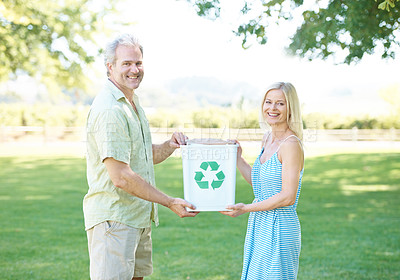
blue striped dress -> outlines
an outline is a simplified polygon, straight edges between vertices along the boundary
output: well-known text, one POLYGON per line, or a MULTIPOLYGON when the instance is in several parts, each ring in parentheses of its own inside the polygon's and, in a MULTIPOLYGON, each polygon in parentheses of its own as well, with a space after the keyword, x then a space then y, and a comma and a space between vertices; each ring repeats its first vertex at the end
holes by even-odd
MULTIPOLYGON (((298 270, 299 258, 301 246, 301 231, 296 209, 300 192, 303 173, 304 168, 300 174, 298 191, 294 205, 278 208, 268 211, 251 212, 249 216, 248 224, 244 248, 244 257, 242 275, 241 280, 261 280, 265 279, 272 280, 283 280, 296 279, 298 270)), ((282 165, 278 158, 278 150, 273 154, 269 160, 261 165, 260 159, 264 148, 253 165, 251 177, 255 197, 255 201, 262 201, 280 192, 282 185, 282 165)))

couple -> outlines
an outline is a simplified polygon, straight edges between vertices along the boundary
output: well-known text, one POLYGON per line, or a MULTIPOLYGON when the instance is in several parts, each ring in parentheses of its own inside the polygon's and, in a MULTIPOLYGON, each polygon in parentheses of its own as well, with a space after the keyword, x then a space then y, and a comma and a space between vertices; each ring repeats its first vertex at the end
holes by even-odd
MULTIPOLYGON (((154 164, 158 164, 167 158, 181 145, 185 145, 188 137, 176 131, 168 141, 158 145, 152 144, 149 124, 134 92, 139 86, 144 76, 143 59, 143 49, 136 38, 129 34, 124 34, 109 43, 105 50, 105 61, 108 79, 107 84, 94 100, 87 118, 87 177, 89 189, 83 200, 83 206, 90 261, 90 279, 142 279, 152 273, 152 256, 151 221, 158 225, 157 203, 167 207, 180 217, 195 217, 198 212, 187 212, 185 206, 195 211, 195 206, 182 199, 169 196, 155 188, 154 164)), ((248 228, 246 238, 242 279, 296 279, 300 249, 300 227, 296 212, 296 208, 303 172, 302 129, 299 103, 295 89, 290 83, 278 83, 271 86, 266 92, 261 107, 264 124, 268 124, 273 130, 263 138, 261 153, 252 167, 242 158, 242 150, 239 144, 237 166, 243 176, 254 188, 255 200, 252 204, 238 204, 229 206, 230 210, 222 213, 234 217, 250 212, 248 228)))

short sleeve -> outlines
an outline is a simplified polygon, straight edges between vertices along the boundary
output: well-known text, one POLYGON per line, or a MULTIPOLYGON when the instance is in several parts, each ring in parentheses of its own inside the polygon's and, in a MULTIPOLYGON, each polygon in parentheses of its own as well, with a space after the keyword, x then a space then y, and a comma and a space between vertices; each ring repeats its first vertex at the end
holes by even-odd
POLYGON ((129 131, 127 122, 124 116, 117 110, 107 110, 100 112, 96 119, 94 126, 95 130, 95 138, 97 145, 99 153, 100 160, 102 161, 110 156, 116 160, 129 164, 130 163, 131 145, 131 140, 129 136, 129 131))

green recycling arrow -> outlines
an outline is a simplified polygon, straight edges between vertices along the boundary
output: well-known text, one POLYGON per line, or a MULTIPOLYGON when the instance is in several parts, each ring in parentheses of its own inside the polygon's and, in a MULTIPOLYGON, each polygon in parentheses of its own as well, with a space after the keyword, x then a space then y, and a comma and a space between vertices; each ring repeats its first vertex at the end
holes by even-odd
POLYGON ((202 162, 200 166, 200 168, 206 171, 209 165, 209 163, 207 162, 202 162))
MULTIPOLYGON (((204 189, 208 189, 209 187, 209 182, 207 181, 202 181, 205 176, 202 171, 196 171, 195 174, 194 178, 199 188, 204 189)), ((221 187, 222 183, 223 183, 225 178, 225 173, 224 175, 223 171, 219 171, 219 172, 215 174, 218 180, 214 180, 211 182, 211 186, 214 190, 221 187)), ((218 171, 218 170, 220 166, 217 162, 213 161, 205 161, 200 164, 200 168, 205 171, 210 167, 211 172, 212 171, 218 171)))
POLYGON ((215 190, 217 188, 221 187, 221 186, 223 182, 223 180, 219 181, 213 180, 212 184, 211 182, 211 187, 215 190))
POLYGON ((216 174, 216 175, 219 180, 224 180, 225 178, 225 174, 221 171, 216 174))
POLYGON ((211 167, 211 170, 214 171, 218 170, 219 166, 217 162, 213 161, 212 162, 208 162, 210 167, 211 167))
POLYGON ((201 181, 203 177, 204 178, 205 177, 203 173, 201 172, 195 172, 196 174, 194 179, 196 180, 194 181, 201 181))

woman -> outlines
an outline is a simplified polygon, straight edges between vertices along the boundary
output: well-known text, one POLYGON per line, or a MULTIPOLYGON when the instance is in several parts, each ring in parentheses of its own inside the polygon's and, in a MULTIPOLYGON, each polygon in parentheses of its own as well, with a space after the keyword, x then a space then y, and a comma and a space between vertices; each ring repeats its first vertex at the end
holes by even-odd
POLYGON ((225 211, 221 213, 232 217, 236 217, 245 213, 250 212, 244 248, 244 259, 241 279, 253 279, 257 280, 264 279, 296 279, 297 275, 301 242, 301 235, 300 226, 296 211, 297 202, 299 197, 303 172, 304 158, 301 140, 303 132, 299 101, 295 89, 292 84, 282 82, 271 85, 264 95, 261 109, 260 122, 261 126, 267 125, 271 129, 263 136, 261 152, 252 167, 242 158, 242 150, 239 144, 237 164, 239 171, 247 182, 252 185, 255 197, 253 203, 249 204, 241 203, 226 207, 233 211, 225 211))

